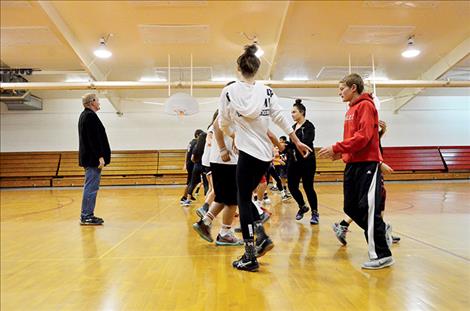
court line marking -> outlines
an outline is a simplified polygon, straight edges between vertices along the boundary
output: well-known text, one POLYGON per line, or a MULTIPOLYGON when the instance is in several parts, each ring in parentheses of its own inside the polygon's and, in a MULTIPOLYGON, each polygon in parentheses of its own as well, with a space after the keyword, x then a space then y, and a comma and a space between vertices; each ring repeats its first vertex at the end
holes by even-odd
MULTIPOLYGON (((397 231, 393 231, 405 237, 414 241, 432 248, 443 252, 447 254, 464 260, 468 262, 470 262, 470 258, 457 254, 448 250, 424 241, 404 233, 397 231)), ((318 206, 322 206, 322 207, 335 212, 345 215, 345 214, 335 209, 328 206, 318 204, 320 205, 318 206)))
POLYGON ((150 218, 145 222, 138 227, 116 244, 97 258, 98 259, 102 259, 111 252, 121 245, 130 238, 136 233, 140 230, 146 225, 150 223, 152 221, 157 217, 161 215, 161 213, 165 212, 170 206, 169 205, 159 210, 158 213, 150 218))

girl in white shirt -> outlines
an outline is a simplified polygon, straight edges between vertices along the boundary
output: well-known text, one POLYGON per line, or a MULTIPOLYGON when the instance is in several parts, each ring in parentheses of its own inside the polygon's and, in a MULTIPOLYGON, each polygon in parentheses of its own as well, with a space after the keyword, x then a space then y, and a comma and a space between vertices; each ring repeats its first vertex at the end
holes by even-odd
MULTIPOLYGON (((264 230, 255 207, 252 202, 252 193, 267 170, 272 160, 272 144, 267 134, 271 120, 288 134, 293 142, 305 156, 312 150, 300 142, 287 120, 283 115, 276 96, 271 88, 255 81, 255 76, 260 66, 260 61, 255 54, 257 50, 256 45, 245 46, 245 52, 237 59, 238 69, 241 75, 241 80, 227 86, 223 90, 220 98, 219 113, 219 125, 226 135, 231 136, 235 133, 235 144, 239 151, 239 155, 236 172, 238 191, 238 201, 242 233, 245 244, 245 253, 240 259, 233 262, 233 266, 239 270, 256 271, 260 268, 256 257, 260 257, 274 247, 273 243, 264 230), (255 231, 256 233, 256 249, 255 246, 255 231)), ((230 151, 226 149, 220 149, 221 157, 230 151)))

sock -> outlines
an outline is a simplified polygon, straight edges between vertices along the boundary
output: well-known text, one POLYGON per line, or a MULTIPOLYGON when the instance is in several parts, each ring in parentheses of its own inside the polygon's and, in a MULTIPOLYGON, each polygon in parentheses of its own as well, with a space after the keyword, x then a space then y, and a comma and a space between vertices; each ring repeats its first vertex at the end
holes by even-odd
POLYGON ((255 252, 255 248, 253 239, 248 239, 244 241, 245 243, 245 254, 248 259, 252 259, 256 258, 255 252))
POLYGON ((222 226, 219 233, 222 236, 226 236, 230 234, 231 232, 231 225, 222 224, 222 226))
POLYGON ((214 220, 215 216, 209 211, 210 212, 207 212, 202 220, 203 221, 205 225, 209 226, 212 222, 214 220))
POLYGON ((344 220, 343 219, 340 223, 340 225, 348 227, 349 225, 349 223, 344 220))

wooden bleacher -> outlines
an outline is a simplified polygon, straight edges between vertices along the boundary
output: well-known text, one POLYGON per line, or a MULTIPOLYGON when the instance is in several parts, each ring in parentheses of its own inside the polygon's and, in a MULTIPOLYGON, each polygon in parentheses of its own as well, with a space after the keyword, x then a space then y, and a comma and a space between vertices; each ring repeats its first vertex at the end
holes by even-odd
MULTIPOLYGON (((155 185, 158 163, 158 151, 117 151, 112 153, 111 164, 105 167, 102 172, 101 185, 155 185)), ((59 167, 56 178, 53 179, 53 186, 79 186, 83 185, 84 169, 78 165, 78 152, 62 152, 59 167)))
POLYGON ((13 152, 9 153, 0 153, 0 187, 48 187, 52 185, 52 180, 56 175, 60 158, 60 154, 53 152, 29 152, 25 153, 21 152, 13 152))
MULTIPOLYGON (((41 187, 82 186, 84 178, 84 169, 78 166, 78 152, 15 152, 13 153, 0 153, 0 187, 41 187)), ((421 180, 444 179, 470 179, 470 146, 449 147, 384 147, 384 161, 395 170, 394 174, 385 176, 385 180, 421 180)), ((184 170, 185 150, 146 150, 144 151, 113 151, 111 164, 103 169, 101 185, 155 185, 184 184, 186 180, 186 171, 184 170)), ((345 164, 341 160, 332 162, 324 159, 317 159, 317 168, 316 181, 342 181, 345 164)))

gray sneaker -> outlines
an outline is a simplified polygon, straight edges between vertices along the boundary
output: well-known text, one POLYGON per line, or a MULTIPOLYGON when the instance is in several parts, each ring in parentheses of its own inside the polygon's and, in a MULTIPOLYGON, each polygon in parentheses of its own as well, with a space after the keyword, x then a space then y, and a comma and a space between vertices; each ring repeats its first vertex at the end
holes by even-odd
POLYGON ((387 257, 381 258, 379 259, 371 260, 362 264, 361 268, 364 269, 369 269, 373 270, 382 269, 390 266, 394 264, 394 261, 392 256, 387 257))
POLYGON ((223 236, 220 234, 217 236, 215 244, 219 246, 239 246, 244 244, 243 240, 238 239, 233 233, 234 232, 230 232, 229 234, 223 236))
POLYGON ((392 232, 392 228, 391 225, 386 223, 386 231, 385 235, 387 244, 389 248, 390 248, 393 242, 392 232))
POLYGON ((344 226, 338 223, 334 223, 332 226, 333 230, 334 231, 337 238, 340 242, 341 244, 346 245, 347 243, 346 238, 346 234, 348 231, 348 227, 346 226, 344 226))

